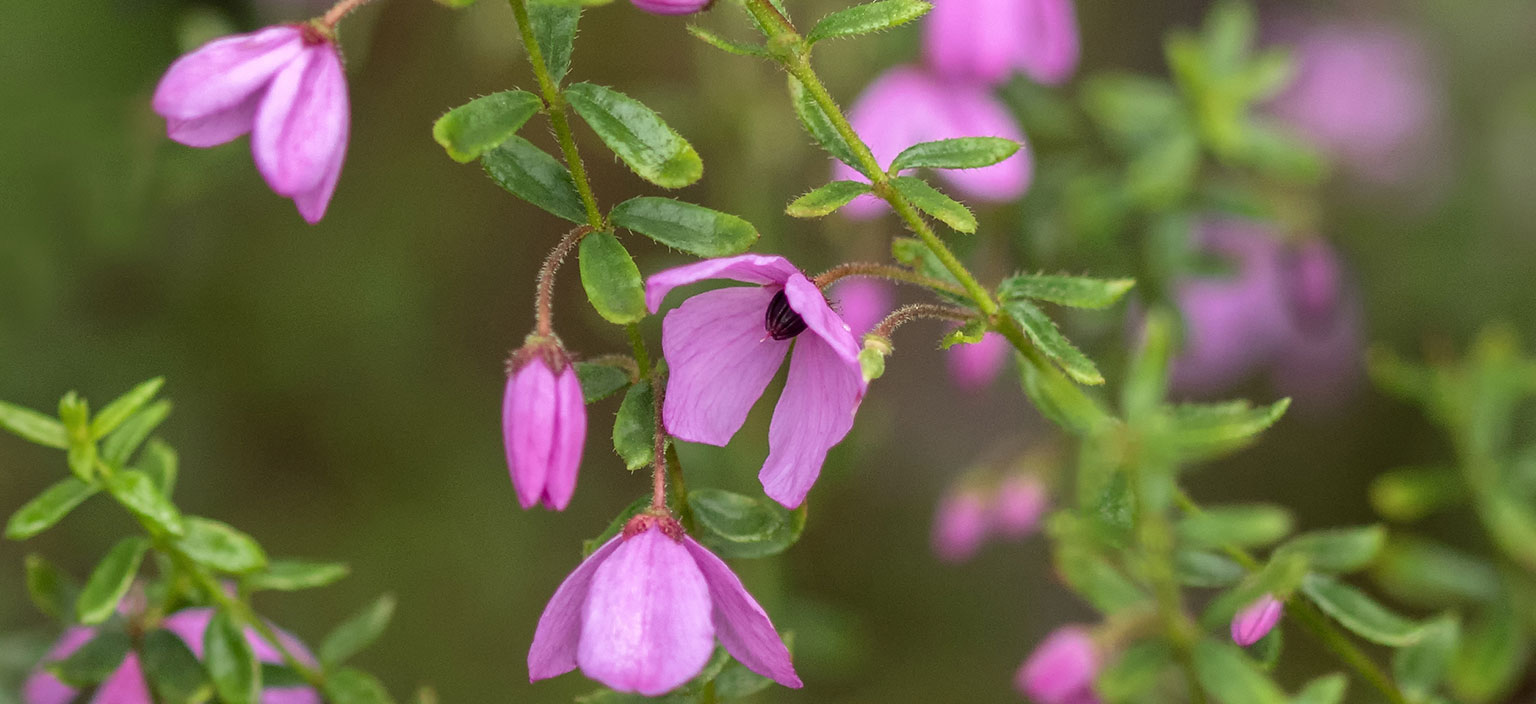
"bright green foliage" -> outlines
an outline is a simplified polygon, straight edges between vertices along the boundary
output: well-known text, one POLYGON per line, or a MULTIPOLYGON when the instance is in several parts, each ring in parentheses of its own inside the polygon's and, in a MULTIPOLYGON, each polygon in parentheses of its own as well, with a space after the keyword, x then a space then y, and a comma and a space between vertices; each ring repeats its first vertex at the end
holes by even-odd
POLYGON ((700 531, 695 538, 722 558, 753 558, 770 556, 783 552, 796 542, 804 528, 807 510, 805 504, 792 511, 765 497, 752 497, 716 489, 697 489, 688 494, 688 503, 700 531))
POLYGON ((62 621, 71 621, 74 613, 74 605, 79 589, 62 571, 42 557, 35 555, 28 555, 25 561, 26 584, 29 596, 38 609, 51 618, 62 621))
POLYGON ((210 620, 204 635, 205 651, 205 667, 220 699, 227 704, 255 704, 259 699, 262 688, 262 671, 251 645, 247 640, 243 630, 227 612, 220 610, 210 620))
POLYGON ((589 362, 576 362, 575 368, 582 387, 585 403, 591 404, 601 400, 629 386, 631 382, 630 371, 611 365, 589 362))
POLYGON ((386 629, 395 611, 396 601, 394 595, 384 594, 339 625, 322 641, 318 654, 321 662, 328 668, 333 668, 343 663, 373 643, 386 629))
POLYGON ((102 438, 114 430, 138 411, 146 404, 153 399, 163 385, 165 379, 158 377, 140 384, 121 397, 108 404, 91 420, 90 433, 92 438, 102 438))
POLYGON ((178 537, 184 534, 183 522, 179 511, 160 491, 154 479, 142 472, 134 470, 124 470, 109 477, 105 483, 110 493, 127 509, 142 520, 153 532, 178 537))
POLYGON ((1347 573, 1364 569, 1379 555, 1386 542, 1386 531, 1380 526, 1325 530, 1301 534, 1277 548, 1277 553, 1291 552, 1303 556, 1313 569, 1324 572, 1347 573))
POLYGON ((144 636, 139 652, 139 658, 148 681, 162 702, 173 703, 204 701, 213 695, 212 684, 204 667, 179 636, 165 630, 154 630, 144 636))
POLYGON ((292 560, 274 560, 269 563, 265 569, 245 576, 242 583, 245 589, 252 591, 264 590, 295 591, 327 586, 341 580, 350 574, 350 569, 346 564, 296 561, 292 560))
POLYGON ((821 217, 832 213, 851 202, 855 198, 871 191, 869 185, 861 182, 851 181, 833 181, 799 197, 788 205, 785 212, 792 217, 803 218, 821 217))
POLYGON ((746 251, 758 239, 758 232, 751 224, 738 217, 693 204, 660 197, 636 197, 613 207, 610 217, 614 225, 646 236, 668 246, 702 257, 728 256, 746 251))
POLYGON ((690 24, 687 28, 689 33, 716 48, 729 53, 741 56, 749 56, 764 57, 768 55, 766 49, 759 45, 730 40, 700 26, 690 24))
POLYGON ((92 687, 104 681, 118 668, 132 644, 127 635, 116 631, 103 631, 65 659, 48 665, 47 669, 65 683, 78 687, 92 687))
POLYGON ((932 5, 921 0, 880 0, 831 13, 818 22, 806 35, 806 41, 812 43, 825 39, 849 37, 890 29, 919 18, 932 9, 932 5))
POLYGON ((1247 506, 1221 506, 1207 507, 1200 513, 1186 517, 1178 525, 1178 536, 1192 546, 1208 548, 1229 545, 1244 547, 1267 545, 1280 540, 1291 532, 1293 523, 1290 513, 1282 507, 1269 505, 1251 505, 1247 506))
POLYGON ((471 162, 512 136, 541 108, 543 102, 535 95, 523 90, 510 90, 483 96, 450 111, 438 119, 433 126, 433 137, 446 151, 450 158, 461 163, 471 162))
POLYGON ((998 287, 998 296, 1005 300, 1034 299, 1071 307, 1091 309, 1103 309, 1115 304, 1135 285, 1134 279, 1114 279, 1110 280, 1071 276, 1035 274, 1031 275, 1017 275, 1004 280, 998 287))
POLYGON ((914 206, 923 212, 962 233, 974 233, 977 226, 975 216, 962 204, 938 190, 921 179, 903 176, 890 179, 890 185, 914 206))
POLYGON ((490 178, 512 194, 556 216, 578 223, 587 223, 586 212, 571 175, 559 161, 523 138, 514 136, 484 154, 482 164, 490 178))
POLYGON ((329 701, 335 704, 393 704, 393 700, 379 680, 366 672, 350 668, 344 668, 329 675, 326 681, 324 691, 329 701))
POLYGON ((624 462, 626 467, 632 471, 647 467, 654 461, 655 445, 655 426, 654 394, 649 380, 643 380, 629 387, 621 404, 614 424, 612 436, 614 450, 624 462))
POLYGON ((75 608, 77 618, 82 624, 91 625, 98 624, 108 619, 116 610, 120 601, 127 593, 137 573, 150 546, 149 541, 139 537, 128 537, 118 542, 96 567, 78 597, 75 608))
POLYGON ((638 268, 630 254, 612 233, 599 232, 586 235, 579 244, 579 265, 581 282, 591 304, 606 321, 619 325, 637 322, 647 315, 644 284, 638 268))
POLYGON ((1311 573, 1302 583, 1302 592, 1321 609, 1351 631, 1371 641, 1393 647, 1413 645, 1423 637, 1425 627, 1391 611, 1358 589, 1323 575, 1311 573))
POLYGON ((680 188, 694 183, 702 176, 703 164, 694 148, 664 122, 660 116, 640 102, 616 90, 588 83, 578 83, 568 87, 565 92, 569 104, 598 135, 606 145, 640 177, 663 188, 680 188))
POLYGON ((890 173, 895 174, 910 168, 965 169, 986 167, 1001 162, 1014 155, 1023 146, 1009 139, 994 137, 962 137, 916 144, 903 150, 893 161, 889 168, 890 173))
POLYGON ((569 70, 581 12, 580 4, 601 4, 594 3, 531 2, 528 7, 532 31, 553 82, 558 85, 569 70))
POLYGON ((1038 307, 1024 299, 1013 299, 1004 302, 1004 309, 1021 327, 1033 345, 1059 365, 1073 379, 1084 384, 1101 384, 1105 381, 1095 364, 1065 338, 1052 320, 1038 307))
POLYGON ((1246 704, 1289 704, 1289 699, 1237 646, 1205 639, 1196 645, 1194 651, 1194 665, 1201 686, 1216 702, 1242 702, 1246 704))
POLYGON ((794 110, 801 124, 820 146, 835 158, 870 177, 875 176, 866 171, 859 160, 855 157, 853 149, 844 137, 836 130, 827 114, 805 87, 793 77, 789 77, 789 92, 794 110))
POLYGON ((41 445, 62 449, 68 447, 69 443, 64 426, 57 420, 34 411, 4 402, 0 402, 0 427, 22 438, 41 445))
POLYGON ((221 522, 205 518, 189 516, 185 518, 185 535, 176 542, 177 547, 195 562, 221 572, 240 574, 258 571, 267 565, 266 555, 260 546, 253 538, 221 522))
POLYGON ((19 509, 8 521, 4 537, 14 540, 25 540, 46 530, 54 525, 81 503, 97 493, 99 489, 71 476, 55 484, 19 509))
POLYGON ((1395 680, 1410 700, 1421 701, 1434 692, 1444 678, 1456 653, 1460 638, 1460 621, 1454 616, 1448 615, 1427 623, 1423 628, 1421 639, 1416 643, 1397 651, 1392 660, 1392 669, 1395 680))

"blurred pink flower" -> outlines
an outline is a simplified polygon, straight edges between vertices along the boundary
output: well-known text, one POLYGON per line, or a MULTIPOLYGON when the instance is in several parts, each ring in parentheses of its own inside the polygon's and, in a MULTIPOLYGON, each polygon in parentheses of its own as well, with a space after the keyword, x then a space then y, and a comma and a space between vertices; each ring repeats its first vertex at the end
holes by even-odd
POLYGON ((1058 84, 1070 78, 1079 60, 1079 40, 1072 0, 938 0, 925 19, 924 42, 927 61, 937 73, 947 78, 996 84, 1006 81, 1016 69, 1042 84, 1058 84))
POLYGON ((1040 521, 1049 506, 1049 493, 1045 484, 1037 475, 1030 473, 1016 473, 1003 478, 993 498, 993 522, 998 532, 1006 538, 1019 539, 1029 536, 1038 530, 1040 521))
POLYGON ((838 313, 857 337, 869 332, 894 309, 894 293, 892 285, 883 280, 862 278, 846 278, 833 285, 830 292, 838 313))
POLYGON ((948 494, 938 504, 932 530, 932 548, 936 556, 947 562, 955 563, 964 562, 973 556, 984 541, 990 528, 990 512, 986 496, 977 490, 964 488, 948 494))
POLYGON ((1432 168, 1441 104, 1425 49, 1415 37, 1385 25, 1327 24, 1306 28, 1293 40, 1298 72, 1292 84, 1272 102, 1272 112, 1336 155, 1355 174, 1373 183, 1394 184, 1410 181, 1432 168))
POLYGON ((951 377, 961 389, 971 391, 982 389, 990 385, 997 377, 1006 364, 1011 348, 1007 340, 997 333, 987 332, 979 342, 966 344, 957 344, 948 349, 946 353, 948 366, 951 377))
POLYGON ((1283 603, 1270 594, 1266 594, 1236 614, 1231 623, 1231 635, 1234 642, 1243 647, 1250 646, 1265 637, 1279 621, 1283 612, 1283 603))
POLYGON ((700 262, 656 273, 647 282, 647 304, 654 313, 672 288, 710 279, 727 279, 760 285, 723 288, 698 294, 665 315, 661 342, 670 369, 663 407, 665 428, 680 440, 723 446, 734 435, 787 356, 791 357, 788 376, 769 429, 770 453, 759 475, 767 495, 789 508, 800 506, 817 478, 829 449, 846 437, 867 387, 858 359, 861 347, 847 323, 831 308, 820 289, 783 257, 749 254, 700 262))
POLYGON ((676 15, 691 14, 705 10, 714 0, 631 0, 634 6, 648 13, 663 15, 676 15))
POLYGON ((1101 666, 1100 657, 1091 635, 1086 628, 1075 624, 1056 629, 1033 651, 1017 673, 1015 684, 1019 691, 1042 704, 1082 704, 1097 699, 1092 691, 1093 682, 1101 666))
POLYGON ((284 25, 215 40, 173 62, 158 85, 153 98, 154 111, 166 118, 169 138, 192 147, 213 147, 249 133, 256 167, 275 193, 293 200, 304 220, 314 224, 323 217, 336 186, 346 153, 349 130, 349 104, 342 60, 333 39, 313 25, 284 25))
MULTIPOLYGON (((984 83, 945 82, 918 68, 903 66, 891 69, 870 84, 849 110, 849 120, 881 164, 888 165, 900 152, 916 143, 969 136, 989 136, 1010 139, 1023 145, 1017 154, 999 163, 984 168, 961 170, 939 170, 939 175, 965 197, 983 201, 1006 202, 1021 197, 1031 181, 1032 163, 1025 137, 1015 118, 984 83)), ((839 211, 855 219, 867 219, 885 212, 888 206, 872 195, 863 195, 839 211)), ((836 161, 833 168, 835 179, 867 181, 864 176, 848 165, 836 161)))
POLYGON ((801 687, 789 654, 765 612, 722 561, 685 534, 675 519, 643 514, 631 520, 624 530, 593 553, 561 584, 541 616, 528 657, 530 681, 546 679, 575 669, 615 690, 651 696, 665 694, 697 676, 713 654, 717 639, 730 655, 751 670, 790 688, 801 687))
POLYGON ((585 441, 587 419, 583 393, 572 362, 558 342, 543 340, 530 342, 514 354, 504 396, 502 421, 506 456, 513 484, 522 507, 526 509, 538 504, 554 510, 565 510, 573 496, 585 441))

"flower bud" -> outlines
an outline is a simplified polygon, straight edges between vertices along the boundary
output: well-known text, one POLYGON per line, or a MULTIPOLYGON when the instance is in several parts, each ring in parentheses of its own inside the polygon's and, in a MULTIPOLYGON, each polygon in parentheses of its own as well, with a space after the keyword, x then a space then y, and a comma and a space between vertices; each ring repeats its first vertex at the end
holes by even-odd
POLYGON ((1059 628, 1048 636, 1027 659, 1016 676, 1015 685, 1018 690, 1042 704, 1072 704, 1093 698, 1092 684, 1101 666, 1100 657, 1091 635, 1084 626, 1070 625, 1059 628))
POLYGON ((994 497, 994 523, 999 533, 1008 538, 1019 539, 1029 536, 1037 530, 1042 516, 1048 507, 1049 497, 1046 487, 1039 477, 1033 474, 1020 473, 1008 476, 1000 484, 994 497))
POLYGON ((986 497, 976 490, 965 488, 954 492, 942 499, 936 511, 932 535, 932 550, 941 560, 954 563, 962 562, 973 556, 985 539, 989 528, 989 514, 986 497))
POLYGON ((1266 594, 1239 612, 1231 621, 1231 636, 1238 645, 1246 647, 1258 642, 1270 632, 1278 622, 1283 612, 1283 603, 1271 594, 1266 594))
POLYGON ((586 413, 583 394, 573 364, 557 341, 530 337, 530 341, 512 357, 503 407, 503 426, 506 454, 513 485, 524 509, 541 503, 548 509, 565 510, 573 494, 585 439, 586 413))

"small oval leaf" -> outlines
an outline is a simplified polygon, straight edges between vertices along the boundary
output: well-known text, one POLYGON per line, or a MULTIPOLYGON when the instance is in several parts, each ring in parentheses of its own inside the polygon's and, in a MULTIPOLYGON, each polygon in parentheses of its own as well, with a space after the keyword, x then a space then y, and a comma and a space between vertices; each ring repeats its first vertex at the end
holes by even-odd
POLYGON ((227 613, 221 610, 211 618, 204 634, 204 649, 205 667, 221 700, 227 704, 256 704, 261 692, 261 668, 253 650, 243 631, 227 613))
POLYGON ((264 552, 254 539, 242 532, 218 521, 199 517, 185 517, 185 535, 177 541, 177 547, 195 562, 222 572, 241 574, 256 571, 266 566, 267 560, 264 552))
POLYGON ((556 216, 578 223, 587 223, 586 211, 571 175, 559 161, 523 138, 514 136, 482 155, 482 164, 488 176, 500 186, 514 195, 556 216))
POLYGON ((655 421, 654 398, 650 382, 643 380, 630 387, 621 404, 614 424, 612 437, 614 449, 629 470, 634 471, 650 465, 653 461, 655 450, 655 421))
POLYGON ((119 603, 128 591, 150 546, 149 541, 141 537, 130 537, 119 541, 95 568, 76 601, 76 613, 80 622, 86 625, 94 625, 104 622, 115 613, 119 603))
POLYGON ((612 233, 599 232, 586 235, 579 245, 579 267, 581 281, 589 301, 601 316, 610 323, 621 325, 637 322, 647 315, 644 284, 637 266, 629 253, 612 233))
POLYGON ((932 217, 939 220, 957 231, 968 234, 975 232, 977 225, 975 217, 966 207, 922 180, 914 177, 898 177, 890 180, 890 184, 915 207, 932 217))
POLYGON ((1330 577, 1314 573, 1307 576, 1302 583, 1302 592, 1323 611, 1349 630, 1370 641, 1391 647, 1403 647, 1418 643, 1422 638, 1425 630, 1423 625, 1409 620, 1389 610, 1361 591, 1330 577))
POLYGON ((609 215, 615 225, 648 237, 668 246, 702 257, 720 257, 743 253, 758 239, 758 232, 751 224, 741 218, 697 205, 660 197, 638 197, 616 205, 609 215))
POLYGON ((892 174, 913 168, 965 169, 987 167, 1001 162, 1011 157, 1019 151, 1022 145, 1010 139, 995 137, 962 137, 921 143, 908 147, 895 158, 889 168, 892 174))
POLYGON ((691 145, 667 125, 659 115, 639 101, 613 89, 589 83, 578 83, 568 87, 565 92, 568 103, 598 135, 606 145, 640 177, 663 188, 680 188, 696 182, 702 175, 702 161, 691 145))
POLYGON ((841 180, 823 185, 799 197, 787 206, 786 213, 792 217, 803 218, 821 217, 833 213, 859 196, 870 192, 870 185, 861 182, 841 180))
POLYGON ((890 29, 919 18, 932 9, 932 5, 921 0, 880 0, 831 13, 819 21, 806 36, 807 42, 813 43, 825 39, 855 36, 890 29))
POLYGON ((536 95, 523 90, 510 90, 480 97, 445 114, 435 122, 432 130, 434 139, 445 149, 450 158, 461 163, 471 162, 512 136, 541 108, 542 103, 536 95))
POLYGON ((86 484, 73 476, 55 484, 17 510, 8 521, 5 532, 6 537, 13 540, 24 540, 37 535, 55 525, 78 505, 98 492, 99 488, 86 484))
POLYGON ((385 630, 393 616, 396 605, 395 597, 390 594, 384 594, 336 628, 323 640, 319 652, 320 661, 328 668, 335 667, 372 644, 385 630))

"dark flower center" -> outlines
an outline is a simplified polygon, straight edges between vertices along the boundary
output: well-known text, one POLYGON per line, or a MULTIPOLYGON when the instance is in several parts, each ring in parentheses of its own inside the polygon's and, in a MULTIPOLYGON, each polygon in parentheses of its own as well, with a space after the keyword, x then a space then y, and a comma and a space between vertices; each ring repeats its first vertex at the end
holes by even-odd
POLYGON ((790 307, 786 293, 781 290, 772 298, 765 314, 765 329, 774 340, 787 340, 793 338, 801 333, 807 328, 807 324, 801 316, 790 307))

